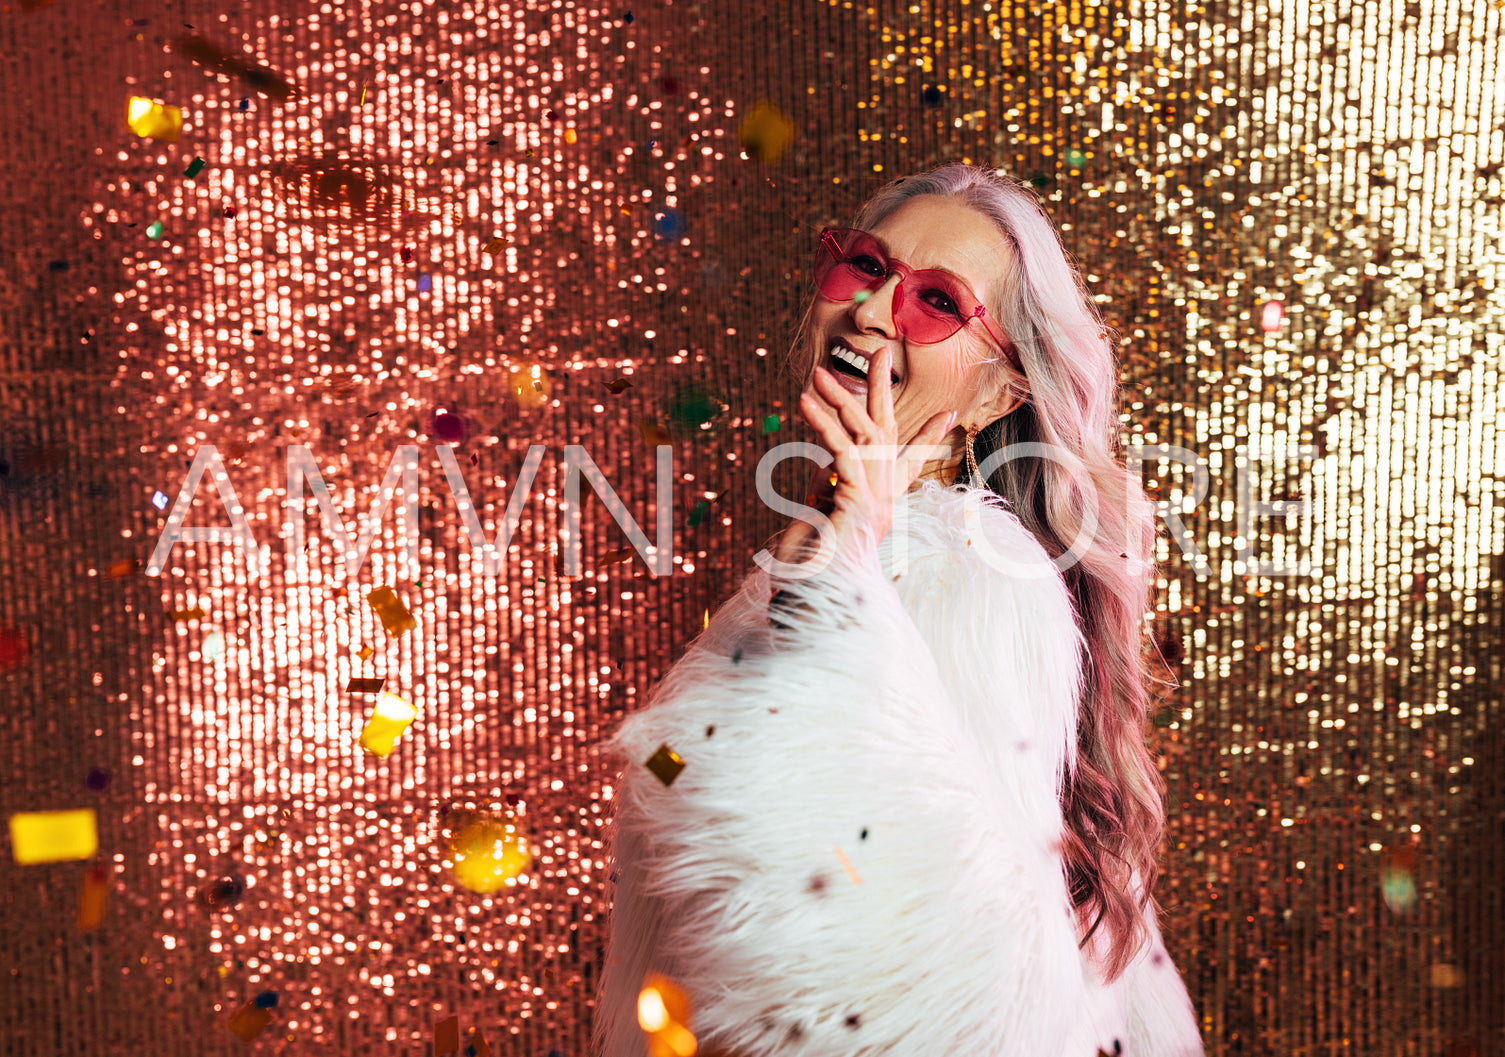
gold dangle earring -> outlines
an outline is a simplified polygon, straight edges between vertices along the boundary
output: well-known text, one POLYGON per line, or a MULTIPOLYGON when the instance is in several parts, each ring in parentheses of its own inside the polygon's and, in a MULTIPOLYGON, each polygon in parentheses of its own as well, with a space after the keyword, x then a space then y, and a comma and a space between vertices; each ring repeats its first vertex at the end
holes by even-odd
POLYGON ((965 455, 967 464, 972 480, 980 487, 986 484, 981 480, 974 450, 974 440, 978 430, 974 427, 967 430, 965 441, 965 455))

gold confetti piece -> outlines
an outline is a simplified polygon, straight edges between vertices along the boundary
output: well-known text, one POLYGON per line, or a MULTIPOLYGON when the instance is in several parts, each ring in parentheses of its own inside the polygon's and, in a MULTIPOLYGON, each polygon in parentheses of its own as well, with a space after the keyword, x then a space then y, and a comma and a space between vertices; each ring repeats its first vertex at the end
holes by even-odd
POLYGON ((394 751, 397 740, 416 717, 416 708, 401 697, 390 692, 383 692, 375 705, 371 716, 360 738, 360 744, 371 754, 385 759, 394 751))
POLYGON ((667 787, 671 785, 686 765, 684 760, 665 744, 661 744, 657 751, 645 762, 645 766, 667 787))
POLYGON ((794 128, 792 121, 770 102, 765 100, 757 103, 751 112, 744 118, 740 128, 740 141, 749 158, 769 165, 776 164, 793 138, 794 128))
POLYGON ((626 390, 633 387, 633 383, 629 380, 625 378, 619 378, 605 384, 605 388, 615 396, 626 390))
POLYGON ((1463 969, 1456 965, 1445 963, 1437 963, 1430 966, 1430 983, 1433 988, 1448 989, 1460 987, 1466 978, 1463 969))
POLYGON ((108 872, 105 866, 93 866, 85 871, 82 881, 76 923, 77 930, 86 932, 95 930, 102 924, 107 904, 108 888, 108 872))
POLYGON ((394 637, 399 637, 413 630, 417 625, 415 619, 390 586, 384 585, 369 592, 366 597, 369 605, 381 621, 388 633, 394 637))
POLYGON ((503 249, 506 240, 498 237, 492 237, 483 247, 483 252, 494 255, 498 253, 503 249))
POLYGON ((526 842, 511 821, 486 817, 467 823, 458 830, 449 842, 449 854, 453 862, 451 873, 456 883, 473 892, 487 894, 516 883, 516 878, 531 865, 532 857, 526 842))
POLYGON ((549 403, 552 392, 552 385, 546 370, 541 364, 520 364, 509 369, 509 384, 519 408, 526 409, 542 407, 549 403))
POLYGON ((577 134, 575 128, 567 128, 564 133, 564 139, 567 144, 575 144, 577 141, 577 134))
POLYGON ((133 575, 140 570, 140 562, 135 559, 123 559, 110 564, 105 573, 105 579, 119 579, 133 575))
POLYGON ((362 660, 367 660, 374 654, 374 650, 371 647, 363 645, 360 649, 356 651, 356 655, 362 660))
POLYGON ((10 830, 14 862, 22 865, 88 859, 98 852, 96 812, 92 809, 78 809, 15 813, 10 818, 10 830))
POLYGON ((850 860, 839 846, 835 846, 835 851, 843 866, 849 875, 853 879, 854 883, 861 884, 862 881, 850 860))
POLYGON ((182 125, 182 110, 178 107, 157 102, 145 97, 131 96, 128 103, 127 124, 133 133, 144 138, 160 139, 172 142, 179 138, 182 125))
POLYGON ((614 549, 605 553, 597 563, 597 569, 612 565, 630 561, 635 552, 635 548, 629 547, 614 549))
POLYGON ((168 615, 174 622, 183 622, 193 620, 202 619, 206 614, 202 608, 197 607, 189 609, 170 611, 168 615))
POLYGON ((360 100, 358 105, 364 105, 366 100, 367 88, 366 84, 362 83, 360 100))
POLYGON ((682 989, 670 979, 657 973, 649 973, 640 991, 637 1010, 639 1026, 647 1033, 648 1051, 649 1057, 693 1057, 697 1049, 697 1040, 686 1026, 690 1018, 689 1003, 682 989))
POLYGON ((246 1003, 238 1009, 229 1021, 229 1030, 243 1041, 251 1041, 261 1034, 269 1024, 271 1019, 271 1010, 259 1006, 253 1001, 246 1003))
POLYGON ((654 448, 660 445, 672 443, 670 435, 664 427, 648 419, 644 418, 638 420, 636 424, 647 446, 654 448))
POLYGON ((451 1016, 433 1024, 433 1051, 435 1055, 442 1055, 452 1053, 459 1049, 459 1021, 458 1016, 451 1016))
POLYGON ((384 676, 380 678, 352 678, 348 680, 345 689, 346 693, 363 694, 377 693, 381 691, 386 680, 384 676))

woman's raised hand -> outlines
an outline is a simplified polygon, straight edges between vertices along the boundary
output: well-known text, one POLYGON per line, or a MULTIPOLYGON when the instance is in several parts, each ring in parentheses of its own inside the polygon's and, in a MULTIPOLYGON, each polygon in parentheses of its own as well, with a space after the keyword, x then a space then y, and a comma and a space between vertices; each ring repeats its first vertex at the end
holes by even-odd
POLYGON ((823 367, 816 366, 812 387, 800 395, 801 414, 834 457, 833 468, 817 468, 814 480, 825 485, 834 467, 837 478, 833 491, 829 486, 815 488, 816 495, 830 495, 828 513, 839 547, 846 550, 859 536, 875 547, 890 531, 895 498, 907 491, 938 444, 955 423, 956 411, 936 414, 901 451, 898 447, 891 386, 892 351, 883 348, 869 367, 866 401, 846 389, 823 367), (858 447, 890 449, 888 457, 859 457, 858 447))

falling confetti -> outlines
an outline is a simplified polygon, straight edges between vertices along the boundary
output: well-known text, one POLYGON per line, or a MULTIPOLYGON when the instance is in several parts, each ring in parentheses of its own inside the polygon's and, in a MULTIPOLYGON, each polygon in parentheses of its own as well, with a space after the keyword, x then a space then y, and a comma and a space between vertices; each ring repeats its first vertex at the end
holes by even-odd
POLYGON ((195 157, 184 172, 184 176, 188 178, 194 178, 205 166, 205 162, 203 158, 199 157, 195 157))
POLYGON ((416 718, 417 712, 416 708, 399 695, 384 691, 376 703, 370 718, 360 737, 360 744, 369 754, 386 759, 394 751, 396 741, 416 718))
POLYGON ((238 1009, 232 1016, 229 1023, 229 1031, 244 1041, 252 1041, 264 1031, 271 1021, 271 1011, 278 1003, 278 994, 274 991, 264 991, 238 1009))
POLYGON ((1279 331, 1285 319, 1285 315, 1282 303, 1278 301, 1270 301, 1264 305, 1261 315, 1261 326, 1264 332, 1271 333, 1279 331))
POLYGON ((414 630, 417 626, 417 621, 398 597, 392 587, 384 585, 373 590, 366 595, 367 603, 392 637, 400 637, 414 630))
POLYGON ((132 132, 144 138, 151 138, 174 142, 179 138, 182 126, 182 112, 179 107, 157 102, 145 97, 133 96, 128 101, 127 123, 132 132))
POLYGON ((97 823, 94 808, 15 813, 9 819, 13 859, 18 864, 25 865, 86 859, 95 855, 98 849, 97 823))
POLYGON ((647 1035, 649 1057, 693 1057, 697 1049, 697 1040, 687 1026, 691 1018, 691 1010, 684 991, 670 979, 660 974, 649 972, 639 993, 637 1008, 638 1025, 647 1035))
POLYGON ((432 1039, 433 1051, 436 1056, 454 1053, 459 1049, 459 1017, 454 1015, 433 1023, 432 1032, 432 1039))
POLYGON ((109 874, 107 866, 97 865, 87 869, 83 875, 75 923, 78 930, 84 932, 96 930, 103 922, 107 906, 109 886, 109 874))
POLYGON ((684 760, 666 745, 662 744, 650 758, 645 762, 645 766, 667 787, 671 785, 686 765, 684 760))
POLYGON ((510 819, 483 817, 466 822, 449 841, 449 852, 452 862, 451 873, 457 883, 471 892, 486 894, 513 884, 531 863, 532 857, 526 842, 510 819))
POLYGON ((794 126, 787 116, 767 100, 758 102, 742 121, 739 133, 741 145, 749 158, 767 165, 776 165, 793 138, 794 126))
POLYGON ((552 384, 545 368, 540 364, 520 364, 509 369, 509 383, 518 407, 522 409, 533 409, 545 406, 550 402, 552 393, 552 384))
POLYGON ((677 209, 667 208, 653 211, 653 229, 655 237, 661 240, 673 241, 681 237, 685 230, 685 223, 683 213, 677 209))
POLYGON ((199 891, 197 899, 201 906, 210 909, 229 909, 235 907, 241 899, 246 889, 246 882, 240 876, 228 875, 214 880, 203 886, 199 891))

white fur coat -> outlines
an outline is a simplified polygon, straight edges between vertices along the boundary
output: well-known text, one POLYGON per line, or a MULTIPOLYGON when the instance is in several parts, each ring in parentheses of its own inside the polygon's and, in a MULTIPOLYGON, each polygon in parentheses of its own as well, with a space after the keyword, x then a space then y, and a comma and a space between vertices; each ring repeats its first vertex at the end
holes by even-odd
POLYGON ((770 577, 755 570, 670 671, 645 709, 627 719, 607 746, 627 759, 615 802, 611 852, 615 880, 611 932, 594 1027, 599 1057, 644 1057, 645 1044, 635 1016, 644 974, 660 971, 687 989, 701 1051, 749 1057, 956 1057, 1095 1057, 1098 1049, 1131 1057, 1186 1057, 1203 1053, 1192 1005, 1151 918, 1151 939, 1122 978, 1105 988, 1078 938, 1056 841, 1062 829, 1060 782, 1074 759, 1081 644, 1066 588, 1037 542, 991 493, 922 483, 896 503, 894 530, 866 563, 840 554, 818 577, 779 585, 806 605, 778 613, 786 629, 769 627, 770 577), (668 787, 643 764, 664 743, 684 760, 685 768, 668 787), (894 554, 903 536, 908 567, 894 554))

